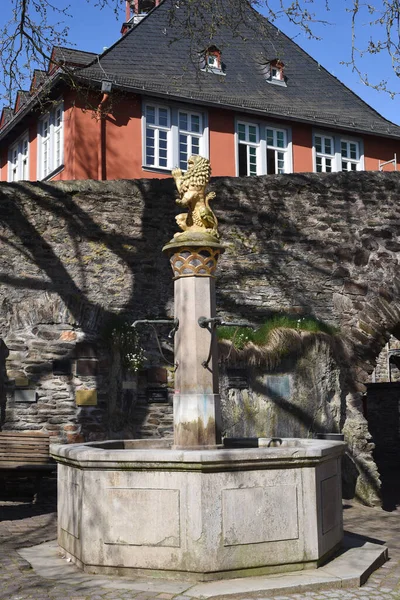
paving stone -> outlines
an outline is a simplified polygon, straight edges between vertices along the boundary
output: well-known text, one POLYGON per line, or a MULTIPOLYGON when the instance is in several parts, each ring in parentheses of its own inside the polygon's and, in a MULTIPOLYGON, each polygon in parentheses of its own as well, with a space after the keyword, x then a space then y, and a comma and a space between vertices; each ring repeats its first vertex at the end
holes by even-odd
MULTIPOLYGON (((56 525, 55 498, 40 506, 24 502, 10 502, 0 501, 0 600, 197 600, 189 595, 154 592, 140 592, 124 589, 87 588, 81 591, 72 585, 65 585, 60 581, 47 580, 37 575, 30 567, 29 563, 21 558, 16 551, 20 548, 36 545, 56 538, 56 525)), ((371 576, 364 588, 345 590, 339 589, 280 595, 263 593, 241 595, 240 600, 329 600, 400 600, 400 509, 391 513, 352 504, 349 509, 344 510, 345 528, 347 532, 372 538, 388 545, 392 559, 371 576)), ((217 600, 229 600, 229 596, 221 596, 217 600)))

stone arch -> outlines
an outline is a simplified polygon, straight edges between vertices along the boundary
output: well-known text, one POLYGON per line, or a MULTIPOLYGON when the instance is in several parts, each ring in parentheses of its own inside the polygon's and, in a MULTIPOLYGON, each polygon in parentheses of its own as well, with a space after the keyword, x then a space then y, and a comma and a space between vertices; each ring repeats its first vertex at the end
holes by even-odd
MULTIPOLYGON (((368 412, 368 398, 367 391, 379 354, 394 332, 398 333, 400 325, 400 303, 382 290, 379 294, 360 307, 360 311, 354 314, 354 325, 346 333, 350 342, 352 359, 348 382, 347 415, 343 430, 348 443, 351 447, 351 452, 358 474, 354 489, 355 495, 368 504, 379 504, 382 500, 385 507, 386 501, 386 474, 379 456, 379 449, 374 442, 383 443, 376 439, 377 434, 376 407, 368 412)), ((381 415, 380 424, 385 415, 381 415)), ((391 423, 386 420, 386 426, 391 423)))

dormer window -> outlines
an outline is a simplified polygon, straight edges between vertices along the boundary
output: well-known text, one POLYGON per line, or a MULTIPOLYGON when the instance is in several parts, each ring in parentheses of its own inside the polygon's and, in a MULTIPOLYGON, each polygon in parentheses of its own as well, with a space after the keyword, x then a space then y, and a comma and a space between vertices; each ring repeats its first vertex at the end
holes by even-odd
POLYGON ((220 69, 220 53, 217 51, 208 51, 207 56, 207 65, 209 68, 220 69))
POLYGON ((224 75, 222 62, 221 59, 221 52, 216 46, 212 46, 208 48, 200 55, 201 57, 200 64, 201 62, 201 70, 208 72, 224 75))
POLYGON ((272 67, 271 70, 271 78, 274 79, 281 79, 281 74, 280 70, 276 67, 272 67))
POLYGON ((278 59, 275 59, 267 63, 266 76, 267 82, 280 85, 286 85, 284 74, 284 66, 283 62, 278 59))

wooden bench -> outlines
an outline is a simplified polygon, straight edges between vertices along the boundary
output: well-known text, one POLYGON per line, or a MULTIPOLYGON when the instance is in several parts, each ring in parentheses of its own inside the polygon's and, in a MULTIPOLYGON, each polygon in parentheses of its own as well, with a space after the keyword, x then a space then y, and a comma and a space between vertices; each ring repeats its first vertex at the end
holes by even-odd
POLYGON ((18 478, 25 477, 34 478, 35 482, 35 498, 37 499, 40 490, 42 476, 56 470, 56 465, 49 455, 49 435, 36 432, 27 433, 23 432, 12 432, 6 431, 0 433, 0 477, 5 478, 18 478))

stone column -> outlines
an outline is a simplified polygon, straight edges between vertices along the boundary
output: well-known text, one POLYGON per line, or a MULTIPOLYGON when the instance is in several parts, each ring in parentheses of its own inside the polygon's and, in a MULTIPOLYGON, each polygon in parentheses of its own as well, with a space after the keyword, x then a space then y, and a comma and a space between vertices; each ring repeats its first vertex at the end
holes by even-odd
POLYGON ((174 415, 174 447, 179 449, 214 448, 221 442, 221 426, 217 345, 216 335, 212 333, 212 328, 201 328, 198 322, 199 317, 211 318, 215 317, 215 281, 214 276, 218 258, 223 249, 218 241, 207 239, 200 235, 198 241, 192 240, 185 245, 172 241, 162 249, 169 254, 175 282, 175 316, 179 321, 179 328, 175 335, 175 360, 177 367, 175 374, 174 415))

